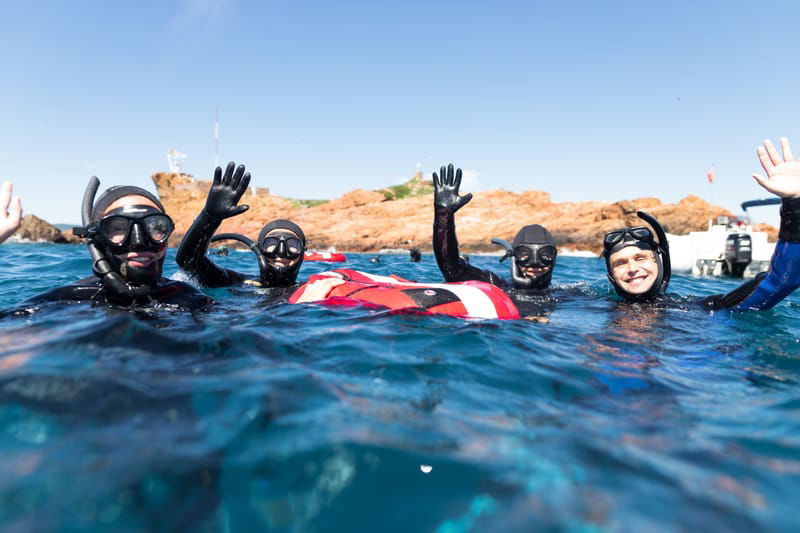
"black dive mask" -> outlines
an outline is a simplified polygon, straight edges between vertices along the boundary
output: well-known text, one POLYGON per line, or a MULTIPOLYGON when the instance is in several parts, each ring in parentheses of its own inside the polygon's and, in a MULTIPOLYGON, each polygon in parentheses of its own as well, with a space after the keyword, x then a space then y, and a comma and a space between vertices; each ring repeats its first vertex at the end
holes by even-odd
POLYGON ((259 234, 259 244, 244 235, 239 234, 227 233, 215 235, 210 242, 217 242, 223 240, 234 240, 244 243, 255 253, 259 264, 261 284, 270 287, 278 287, 294 285, 303 262, 305 247, 305 237, 301 229, 289 220, 274 220, 266 225, 259 234), (280 258, 291 261, 296 260, 294 264, 281 265, 275 261, 280 258))
POLYGON ((137 261, 128 258, 129 253, 141 252, 159 254, 164 251, 168 239, 174 228, 172 219, 154 207, 143 205, 133 205, 114 209, 96 223, 98 243, 115 271, 119 272, 125 280, 138 284, 151 284, 161 277, 164 257, 148 263, 143 266, 136 265, 137 261))
POLYGON ((88 231, 90 235, 94 226, 97 235, 109 248, 118 251, 125 251, 134 247, 141 247, 158 248, 166 242, 174 229, 174 223, 170 217, 151 206, 127 206, 114 210, 96 223, 89 226, 88 231))
POLYGON ((671 264, 666 234, 659 222, 653 217, 639 210, 637 216, 652 226, 659 240, 656 240, 651 229, 643 226, 616 230, 606 234, 603 241, 604 250, 603 254, 606 264, 608 278, 618 295, 627 300, 633 302, 647 301, 665 293, 671 277, 671 264), (619 286, 612 274, 611 255, 629 246, 634 246, 643 250, 649 250, 653 252, 658 270, 658 275, 652 286, 646 292, 639 294, 634 294, 627 292, 619 286))
POLYGON ((163 213, 163 207, 155 196, 143 189, 131 186, 113 187, 104 192, 95 204, 94 200, 100 181, 94 176, 90 181, 84 196, 82 210, 83 227, 73 229, 75 234, 87 238, 89 250, 93 260, 93 273, 102 280, 104 287, 117 294, 138 299, 148 295, 152 286, 161 276, 164 256, 151 260, 144 256, 141 261, 127 258, 130 252, 163 253, 174 226, 171 219, 163 213), (127 196, 143 196, 159 207, 148 205, 134 205, 120 207, 99 218, 108 206, 117 200, 127 196))
POLYGON ((555 246, 548 244, 541 245, 539 244, 523 244, 513 248, 513 253, 514 259, 519 268, 529 267, 538 268, 546 268, 551 266, 555 261, 557 251, 555 246))
POLYGON ((303 261, 304 248, 302 242, 294 234, 287 231, 274 231, 262 239, 260 244, 261 252, 265 256, 266 276, 266 282, 273 286, 285 286, 294 284, 303 261), (288 260, 288 264, 279 264, 278 259, 288 260))
POLYGON ((268 259, 283 258, 291 260, 300 257, 303 253, 303 245, 299 238, 287 232, 279 232, 281 233, 271 235, 267 237, 262 241, 261 246, 263 253, 268 259))

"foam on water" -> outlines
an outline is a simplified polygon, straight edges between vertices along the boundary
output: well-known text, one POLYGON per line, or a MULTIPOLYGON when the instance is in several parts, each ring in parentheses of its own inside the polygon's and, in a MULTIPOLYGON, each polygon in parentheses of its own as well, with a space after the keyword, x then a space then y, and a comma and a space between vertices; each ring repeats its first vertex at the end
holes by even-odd
MULTIPOLYGON (((0 324, 0 448, 0 526, 3 531, 92 531, 191 530, 365 531, 698 530, 794 530, 800 471, 800 339, 796 331, 800 310, 796 294, 772 311, 753 313, 704 312, 689 305, 658 309, 621 304, 610 296, 601 260, 562 256, 553 281, 583 293, 553 302, 546 322, 466 320, 441 317, 395 315, 381 310, 264 304, 255 288, 208 291, 220 303, 208 313, 124 312, 82 305, 49 304, 30 315, 4 318, 0 324)), ((5 244, 0 282, 3 306, 85 276, 91 268, 87 252, 81 246, 5 244)), ((349 255, 347 267, 419 280, 442 281, 431 255, 414 264, 400 254, 370 264, 371 255, 349 255)), ((673 276, 672 293, 699 296, 730 290, 737 281, 673 276)), ((251 253, 212 258, 229 268, 256 273, 251 253)), ((495 257, 475 257, 472 263, 506 273, 495 257)), ((301 277, 331 268, 323 263, 306 263, 301 277)), ((175 271, 170 250, 167 275, 175 271)))

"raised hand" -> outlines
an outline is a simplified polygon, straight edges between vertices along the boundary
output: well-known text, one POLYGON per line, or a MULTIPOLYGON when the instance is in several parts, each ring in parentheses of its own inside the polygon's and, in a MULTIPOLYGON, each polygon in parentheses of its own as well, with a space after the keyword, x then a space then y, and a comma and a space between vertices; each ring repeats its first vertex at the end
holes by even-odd
POLYGON ((19 229, 21 224, 22 212, 21 201, 18 196, 12 198, 13 187, 11 183, 6 180, 0 188, 0 242, 4 241, 19 229))
POLYGON ((251 177, 250 173, 245 173, 245 165, 239 165, 237 169, 234 162, 229 162, 223 175, 221 167, 215 169, 213 181, 207 199, 205 209, 208 214, 219 219, 229 218, 240 214, 249 209, 248 205, 237 205, 249 185, 251 177))
POLYGON ((435 173, 433 174, 434 192, 434 205, 438 208, 442 208, 454 213, 472 199, 472 194, 469 193, 463 196, 459 196, 459 190, 462 178, 462 172, 460 168, 454 172, 454 168, 453 164, 449 164, 447 168, 441 166, 439 176, 435 173))
POLYGON ((793 198, 800 197, 800 161, 794 160, 788 139, 783 136, 780 141, 783 157, 779 155, 777 150, 770 140, 765 140, 763 146, 759 146, 756 151, 760 162, 768 177, 753 173, 753 178, 766 190, 783 198, 793 198))

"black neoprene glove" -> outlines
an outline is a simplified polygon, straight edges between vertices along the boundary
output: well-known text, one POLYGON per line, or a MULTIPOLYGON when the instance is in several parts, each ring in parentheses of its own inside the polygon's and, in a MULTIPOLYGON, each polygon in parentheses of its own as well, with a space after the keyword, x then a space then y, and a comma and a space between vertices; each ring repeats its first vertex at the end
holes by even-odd
POLYGON ((459 190, 462 178, 462 172, 460 168, 454 172, 454 168, 453 164, 449 164, 447 168, 441 167, 439 176, 435 173, 433 174, 434 192, 434 206, 438 210, 454 213, 462 207, 472 199, 472 194, 469 193, 463 196, 459 196, 459 190))
POLYGON ((245 173, 245 165, 239 165, 237 169, 234 162, 229 162, 223 175, 221 167, 215 169, 212 185, 209 191, 204 210, 213 218, 219 220, 239 215, 249 209, 248 205, 237 206, 239 201, 248 188, 251 178, 250 173, 245 173))

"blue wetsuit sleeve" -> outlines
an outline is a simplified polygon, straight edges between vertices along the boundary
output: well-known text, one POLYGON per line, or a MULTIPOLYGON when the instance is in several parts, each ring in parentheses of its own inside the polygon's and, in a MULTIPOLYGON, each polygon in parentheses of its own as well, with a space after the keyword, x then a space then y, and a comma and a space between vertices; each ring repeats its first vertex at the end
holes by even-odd
POLYGON ((768 272, 760 274, 755 278, 726 294, 709 297, 706 301, 706 306, 713 309, 754 310, 770 309, 785 298, 800 286, 800 199, 792 198, 782 200, 779 240, 775 247, 768 272))
POLYGON ((742 300, 730 308, 736 310, 755 310, 768 309, 774 306, 785 298, 800 286, 800 242, 791 242, 779 241, 776 245, 768 273, 761 280, 742 300))

